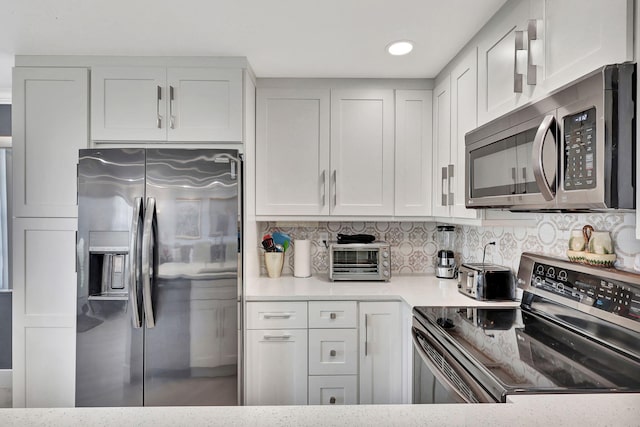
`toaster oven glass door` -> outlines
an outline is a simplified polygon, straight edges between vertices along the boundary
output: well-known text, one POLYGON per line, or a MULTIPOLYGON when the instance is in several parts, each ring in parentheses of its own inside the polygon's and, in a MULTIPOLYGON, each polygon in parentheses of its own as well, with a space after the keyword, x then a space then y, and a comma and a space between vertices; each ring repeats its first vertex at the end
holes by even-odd
POLYGON ((343 277, 356 276, 360 279, 370 277, 375 278, 379 277, 379 262, 380 250, 374 250, 352 249, 346 248, 344 249, 334 249, 333 254, 333 273, 334 277, 343 277))

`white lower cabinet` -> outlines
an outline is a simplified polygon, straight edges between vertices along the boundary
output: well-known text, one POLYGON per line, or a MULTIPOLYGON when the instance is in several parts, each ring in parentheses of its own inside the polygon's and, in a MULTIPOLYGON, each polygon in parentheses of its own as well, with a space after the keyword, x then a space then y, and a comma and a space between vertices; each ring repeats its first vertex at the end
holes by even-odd
POLYGON ((245 404, 250 405, 303 405, 307 403, 307 329, 301 330, 247 330, 246 335, 246 348, 247 354, 245 370, 246 381, 245 392, 245 404))
POLYGON ((359 333, 360 355, 359 378, 359 400, 361 404, 397 404, 402 403, 402 367, 403 355, 401 309, 400 302, 361 302, 359 309, 359 333))
POLYGON ((314 405, 335 405, 358 404, 357 391, 358 387, 357 380, 357 375, 346 375, 342 376, 309 376, 309 404, 314 405))

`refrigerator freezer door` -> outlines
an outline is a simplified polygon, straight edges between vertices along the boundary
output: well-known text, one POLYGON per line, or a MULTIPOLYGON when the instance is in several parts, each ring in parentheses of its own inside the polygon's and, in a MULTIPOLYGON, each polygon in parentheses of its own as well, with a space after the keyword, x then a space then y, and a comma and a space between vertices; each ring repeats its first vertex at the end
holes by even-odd
POLYGON ((76 406, 142 406, 143 386, 143 329, 134 329, 136 304, 131 292, 136 292, 136 287, 132 285, 132 256, 136 249, 132 249, 135 200, 144 196, 145 154, 143 149, 93 149, 80 151, 78 174, 78 235, 77 248, 78 266, 76 392, 76 406))
POLYGON ((145 382, 144 405, 149 406, 182 405, 238 405, 237 391, 238 357, 237 303, 239 262, 238 257, 239 181, 237 164, 229 158, 238 158, 235 150, 189 150, 147 149, 147 178, 146 196, 155 200, 157 227, 154 244, 155 250, 149 279, 153 298, 154 327, 145 329, 145 382))

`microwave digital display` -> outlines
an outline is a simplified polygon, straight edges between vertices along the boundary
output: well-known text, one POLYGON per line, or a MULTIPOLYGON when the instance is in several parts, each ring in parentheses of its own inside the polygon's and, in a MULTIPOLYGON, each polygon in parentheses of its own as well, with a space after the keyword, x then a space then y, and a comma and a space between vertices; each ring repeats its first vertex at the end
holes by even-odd
POLYGON ((595 167, 597 155, 596 150, 596 110, 594 106, 588 110, 571 115, 565 116, 563 121, 564 145, 564 182, 563 186, 566 191, 589 189, 595 188, 597 184, 596 171, 595 167))

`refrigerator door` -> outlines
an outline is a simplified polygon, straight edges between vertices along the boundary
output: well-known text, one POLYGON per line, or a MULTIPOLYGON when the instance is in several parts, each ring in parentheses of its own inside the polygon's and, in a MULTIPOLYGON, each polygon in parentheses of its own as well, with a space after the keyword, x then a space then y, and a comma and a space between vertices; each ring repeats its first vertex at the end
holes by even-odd
POLYGON ((141 297, 137 262, 141 233, 141 202, 145 189, 145 154, 143 149, 81 149, 78 170, 78 225, 77 254, 78 268, 76 391, 76 406, 140 406, 143 402, 143 330, 141 324, 141 297))
POLYGON ((238 232, 240 175, 237 161, 238 153, 234 150, 195 150, 147 149, 147 176, 145 229, 149 230, 143 238, 143 272, 148 272, 149 286, 145 291, 145 313, 153 313, 153 318, 146 317, 145 348, 145 406, 185 405, 236 405, 238 381, 238 307, 238 232), (155 218, 151 216, 149 206, 154 206, 155 218), (151 294, 151 306, 146 305, 151 294))

